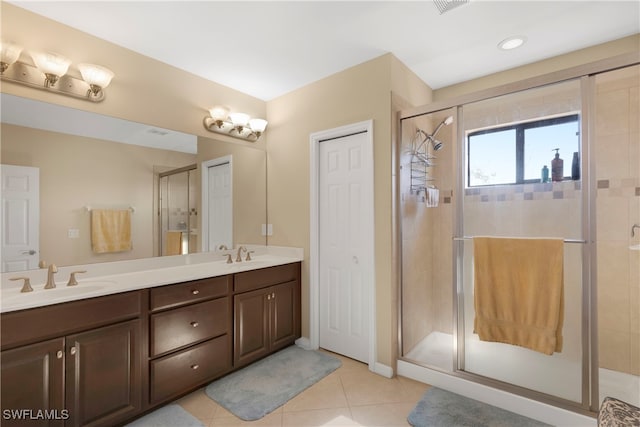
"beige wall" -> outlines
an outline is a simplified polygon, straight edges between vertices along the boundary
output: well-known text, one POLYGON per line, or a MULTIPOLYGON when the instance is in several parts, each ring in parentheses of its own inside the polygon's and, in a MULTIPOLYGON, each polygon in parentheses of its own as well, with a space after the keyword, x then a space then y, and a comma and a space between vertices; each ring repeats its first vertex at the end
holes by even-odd
POLYGON ((40 259, 62 266, 151 257, 154 253, 154 227, 157 217, 154 213, 154 167, 163 166, 170 169, 195 163, 194 155, 38 130, 11 125, 3 124, 0 128, 2 140, 0 158, 3 164, 38 167, 40 172, 40 259), (132 217, 132 229, 133 251, 113 254, 94 254, 91 249, 90 236, 90 214, 85 210, 86 205, 99 206, 133 206, 135 211, 132 217), (68 229, 79 229, 79 238, 68 239, 68 229))
POLYGON ((375 253, 377 352, 379 362, 391 366, 394 362, 397 291, 393 273, 392 190, 392 113, 391 93, 396 88, 402 97, 428 102, 431 91, 391 55, 387 54, 314 83, 268 102, 268 115, 270 122, 268 149, 268 217, 274 228, 274 235, 269 238, 269 244, 304 247, 305 253, 302 300, 303 304, 303 336, 309 336, 309 273, 308 269, 310 216, 309 209, 309 137, 311 133, 370 119, 374 120, 375 253))
POLYGON ((386 55, 334 75, 268 102, 268 115, 270 122, 270 137, 268 143, 268 217, 273 226, 273 235, 269 239, 269 244, 304 248, 305 260, 303 267, 302 310, 302 335, 309 337, 309 280, 310 216, 309 137, 311 133, 370 119, 374 121, 374 134, 375 242, 375 261, 378 338, 379 343, 378 358, 382 363, 390 364, 390 325, 392 317, 390 304, 391 284, 391 252, 390 248, 391 214, 390 80, 390 56, 386 55))

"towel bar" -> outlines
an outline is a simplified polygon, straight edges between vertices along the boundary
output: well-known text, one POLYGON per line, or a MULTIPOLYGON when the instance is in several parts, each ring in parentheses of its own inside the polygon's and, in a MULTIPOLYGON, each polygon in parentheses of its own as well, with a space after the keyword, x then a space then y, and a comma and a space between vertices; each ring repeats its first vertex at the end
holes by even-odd
MULTIPOLYGON (((577 243, 584 244, 588 242, 586 240, 570 239, 564 239, 564 243, 577 243)), ((461 237, 453 237, 454 242, 455 241, 460 241, 471 240, 474 238, 470 236, 463 236, 461 237)))
POLYGON ((135 207, 131 206, 118 207, 98 208, 94 208, 91 206, 88 205, 83 208, 88 212, 90 212, 94 209, 128 209, 132 211, 130 212, 135 212, 135 207))

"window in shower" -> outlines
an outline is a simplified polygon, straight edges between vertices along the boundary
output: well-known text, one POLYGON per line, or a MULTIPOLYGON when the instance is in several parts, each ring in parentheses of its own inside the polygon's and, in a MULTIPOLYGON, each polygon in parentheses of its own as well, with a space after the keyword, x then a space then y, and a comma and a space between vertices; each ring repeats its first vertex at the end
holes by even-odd
POLYGON ((541 171, 544 165, 548 168, 549 182, 551 179, 551 161, 557 148, 564 161, 564 179, 571 179, 572 175, 571 163, 574 155, 579 149, 579 116, 575 114, 565 116, 541 119, 504 126, 472 131, 467 134, 467 187, 541 182, 541 171))

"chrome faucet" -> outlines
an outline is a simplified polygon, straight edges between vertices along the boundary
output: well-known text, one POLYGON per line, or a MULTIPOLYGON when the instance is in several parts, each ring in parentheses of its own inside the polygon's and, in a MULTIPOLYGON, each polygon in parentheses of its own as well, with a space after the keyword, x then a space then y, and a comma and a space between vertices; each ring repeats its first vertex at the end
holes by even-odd
POLYGON ((51 289, 56 287, 54 279, 54 274, 58 272, 58 270, 55 264, 51 264, 48 266, 47 279, 44 289, 51 289))
POLYGON ((239 246, 238 249, 236 259, 235 261, 238 262, 242 262, 241 253, 242 251, 247 252, 247 249, 243 246, 239 246))

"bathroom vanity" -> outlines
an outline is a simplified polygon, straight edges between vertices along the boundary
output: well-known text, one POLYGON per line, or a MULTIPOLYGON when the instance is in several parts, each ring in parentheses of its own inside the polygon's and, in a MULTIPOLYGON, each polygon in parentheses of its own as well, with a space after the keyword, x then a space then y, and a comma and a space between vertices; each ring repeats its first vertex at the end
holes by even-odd
MULTIPOLYGON (((1 316, 1 381, 3 425, 19 425, 25 421, 16 420, 14 424, 4 416, 7 410, 33 410, 28 416, 35 417, 38 410, 50 411, 44 420, 30 421, 29 425, 111 426, 120 424, 209 383, 219 377, 294 343, 300 336, 300 292, 301 258, 271 257, 266 261, 225 266, 217 265, 219 274, 209 273, 209 277, 160 284, 128 285, 137 289, 89 297, 85 294, 66 302, 3 312, 1 316)), ((185 276, 192 276, 197 268, 199 277, 215 266, 208 265, 184 266, 185 276)), ((180 267, 172 267, 164 271, 156 270, 140 277, 173 276, 180 267)), ((120 284, 145 272, 131 272, 111 280, 120 284)))

